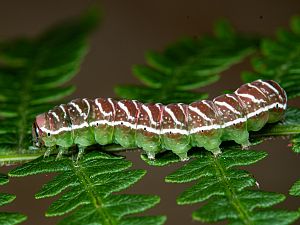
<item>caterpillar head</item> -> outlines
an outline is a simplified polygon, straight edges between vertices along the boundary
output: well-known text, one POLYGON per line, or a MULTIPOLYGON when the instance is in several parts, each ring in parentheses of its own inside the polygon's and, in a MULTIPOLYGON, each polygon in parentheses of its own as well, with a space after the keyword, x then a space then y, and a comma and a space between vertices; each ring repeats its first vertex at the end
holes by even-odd
POLYGON ((32 135, 34 144, 38 147, 40 147, 44 145, 43 137, 47 135, 42 129, 45 125, 46 121, 45 116, 45 114, 41 114, 37 116, 32 126, 32 135))

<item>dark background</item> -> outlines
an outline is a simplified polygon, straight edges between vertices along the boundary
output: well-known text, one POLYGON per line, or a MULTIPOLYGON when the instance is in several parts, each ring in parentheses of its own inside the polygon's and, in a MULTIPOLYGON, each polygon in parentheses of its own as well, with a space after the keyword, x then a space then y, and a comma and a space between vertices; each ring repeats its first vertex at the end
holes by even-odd
MULTIPOLYGON (((197 0, 191 1, 144 1, 139 0, 125 1, 107 0, 95 3, 101 3, 104 14, 104 18, 99 28, 93 35, 91 39, 91 49, 83 64, 80 72, 72 82, 77 85, 77 91, 70 97, 103 97, 114 96, 113 89, 115 84, 139 83, 131 74, 131 65, 139 63, 144 63, 144 52, 149 49, 160 50, 168 44, 184 36, 198 36, 202 34, 211 32, 213 22, 221 17, 228 18, 239 31, 269 36, 273 36, 276 29, 281 26, 287 27, 290 17, 300 12, 300 1, 219 1, 213 0, 201 1, 197 0)), ((0 1, 0 39, 4 39, 24 35, 33 36, 41 32, 50 25, 70 16, 76 16, 95 1, 74 0, 54 1, 46 1, 30 0, 24 1, 12 0, 0 1)), ((300 177, 299 166, 299 155, 294 154, 287 146, 289 141, 279 138, 275 140, 268 141, 255 148, 267 150, 270 156, 253 166, 247 167, 258 181, 261 189, 283 193, 288 196, 286 201, 276 207, 295 209, 300 206, 300 198, 294 198, 287 195, 289 187, 300 177)), ((165 176, 176 169, 175 166, 160 168, 148 167, 139 157, 140 152, 126 152, 125 155, 134 162, 134 168, 142 168, 148 170, 147 176, 126 192, 135 193, 156 194, 161 196, 161 203, 153 209, 149 210, 146 214, 166 214, 168 218, 167 224, 200 224, 191 220, 191 212, 200 206, 200 204, 189 206, 176 206, 175 197, 190 185, 182 184, 167 184, 163 181, 165 176)), ((26 214, 29 218, 24 224, 54 224, 59 218, 46 218, 42 215, 52 200, 34 200, 33 194, 38 191, 43 184, 53 176, 47 175, 42 175, 30 177, 11 179, 9 184, 0 188, 0 192, 7 192, 17 194, 17 199, 7 207, 2 207, 0 211, 17 211, 26 214)), ((242 83, 239 77, 240 72, 251 68, 248 61, 231 68, 222 75, 221 81, 204 89, 209 92, 211 98, 221 93, 222 89, 235 89, 242 83)), ((2 167, 0 172, 8 172, 13 167, 2 167)), ((299 99, 289 103, 300 106, 299 99)))

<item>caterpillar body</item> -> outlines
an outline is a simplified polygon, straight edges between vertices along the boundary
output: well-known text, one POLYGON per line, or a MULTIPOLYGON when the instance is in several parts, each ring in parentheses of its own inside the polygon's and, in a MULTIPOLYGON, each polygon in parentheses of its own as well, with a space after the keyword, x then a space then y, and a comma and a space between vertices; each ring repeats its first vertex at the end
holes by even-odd
POLYGON ((158 103, 150 103, 144 104, 134 100, 123 100, 117 101, 110 98, 82 99, 76 99, 66 104, 62 104, 45 113, 36 116, 32 131, 34 141, 36 146, 45 146, 49 149, 58 146, 63 149, 76 145, 81 149, 97 143, 101 145, 116 143, 124 147, 138 147, 143 149, 151 159, 155 159, 155 154, 165 150, 171 150, 183 160, 187 160, 187 151, 193 147, 202 147, 215 154, 221 153, 219 146, 222 141, 232 140, 244 147, 249 146, 249 131, 258 131, 267 123, 272 123, 282 120, 287 104, 287 97, 285 91, 273 80, 257 80, 243 85, 232 94, 226 94, 216 97, 212 101, 206 100, 199 101, 189 104, 177 103, 165 105, 158 103))

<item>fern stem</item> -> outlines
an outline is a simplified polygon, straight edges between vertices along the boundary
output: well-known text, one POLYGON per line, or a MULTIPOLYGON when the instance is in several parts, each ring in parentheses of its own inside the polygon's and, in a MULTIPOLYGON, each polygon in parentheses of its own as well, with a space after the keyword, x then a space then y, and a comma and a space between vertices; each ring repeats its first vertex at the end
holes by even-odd
POLYGON ((103 209, 103 203, 97 192, 94 187, 93 184, 90 179, 89 176, 86 175, 85 169, 81 166, 79 161, 73 163, 73 170, 80 180, 80 182, 84 185, 85 189, 88 193, 95 207, 101 216, 104 218, 103 225, 116 225, 118 224, 115 218, 111 217, 110 215, 104 207, 103 209))
POLYGON ((28 123, 27 110, 29 109, 32 96, 31 97, 30 92, 32 89, 32 80, 34 80, 36 68, 39 66, 36 66, 40 63, 41 59, 38 55, 38 52, 35 51, 32 56, 32 63, 29 64, 24 68, 26 72, 26 68, 27 69, 28 75, 24 77, 20 83, 22 84, 22 89, 20 93, 20 103, 18 109, 18 113, 20 117, 18 129, 19 130, 18 135, 18 147, 19 152, 22 152, 24 144, 23 143, 27 133, 31 131, 28 128, 28 123))
POLYGON ((231 203, 238 213, 239 216, 242 222, 247 225, 254 225, 252 221, 251 222, 251 217, 246 210, 239 200, 239 199, 236 194, 235 190, 231 185, 226 175, 226 173, 223 167, 220 163, 218 159, 218 157, 211 156, 211 159, 215 168, 216 172, 220 175, 218 176, 221 180, 224 185, 222 186, 225 188, 225 192, 230 203, 231 203))
POLYGON ((23 90, 19 93, 21 93, 20 100, 20 104, 18 109, 18 113, 20 117, 18 129, 19 130, 18 135, 18 150, 21 151, 23 144, 24 137, 26 136, 27 130, 27 126, 26 109, 28 109, 28 101, 30 98, 29 93, 28 95, 28 90, 30 90, 30 77, 26 79, 25 78, 24 84, 22 81, 23 85, 23 90))
POLYGON ((300 133, 300 127, 298 126, 293 125, 291 126, 283 126, 282 128, 279 126, 272 128, 268 129, 264 129, 260 131, 253 133, 251 133, 251 137, 255 137, 272 136, 286 136, 298 134, 300 133))
POLYGON ((6 165, 10 165, 22 162, 25 162, 33 160, 43 155, 45 153, 41 152, 34 152, 36 153, 28 154, 20 154, 16 153, 16 154, 5 155, 1 155, 0 160, 0 166, 6 165))

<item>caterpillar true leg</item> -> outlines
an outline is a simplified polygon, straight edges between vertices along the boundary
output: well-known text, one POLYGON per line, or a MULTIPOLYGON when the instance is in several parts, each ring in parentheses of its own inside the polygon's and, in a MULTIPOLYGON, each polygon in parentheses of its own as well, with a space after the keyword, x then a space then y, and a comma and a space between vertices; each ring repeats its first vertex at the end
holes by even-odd
POLYGON ((233 140, 244 148, 249 146, 249 131, 258 131, 267 123, 272 123, 282 120, 287 104, 287 97, 285 91, 274 81, 266 81, 258 80, 243 85, 232 94, 227 94, 216 97, 211 101, 205 100, 194 102, 190 104, 176 103, 165 105, 158 103, 152 103, 144 104, 134 100, 125 100, 117 101, 109 98, 85 99, 76 99, 68 103, 57 106, 47 112, 37 116, 32 128, 33 139, 37 147, 46 146, 48 149, 44 155, 49 155, 51 151, 56 145, 60 146, 58 157, 63 154, 63 150, 78 144, 79 151, 78 158, 82 155, 86 147, 97 143, 101 145, 116 143, 126 148, 139 147, 145 151, 150 159, 154 159, 156 153, 167 150, 171 150, 183 160, 187 160, 187 151, 193 147, 202 147, 216 155, 222 153, 219 147, 222 141, 233 140))

